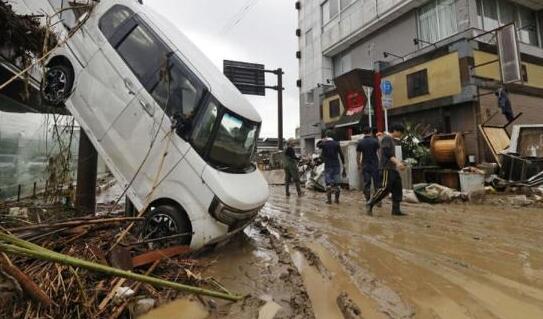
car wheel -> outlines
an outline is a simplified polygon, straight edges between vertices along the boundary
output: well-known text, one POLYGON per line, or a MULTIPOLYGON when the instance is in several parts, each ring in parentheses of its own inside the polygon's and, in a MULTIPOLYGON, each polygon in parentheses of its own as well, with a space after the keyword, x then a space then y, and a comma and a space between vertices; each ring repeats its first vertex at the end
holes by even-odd
POLYGON ((48 106, 61 107, 70 94, 74 83, 74 78, 72 70, 68 67, 64 65, 55 65, 48 68, 43 77, 41 85, 41 95, 43 100, 48 106))
POLYGON ((185 214, 174 207, 167 205, 162 205, 151 209, 151 210, 146 216, 143 229, 141 234, 144 240, 149 240, 183 234, 188 234, 184 236, 162 241, 153 242, 152 247, 161 247, 175 245, 189 245, 191 241, 192 233, 190 222, 185 214))

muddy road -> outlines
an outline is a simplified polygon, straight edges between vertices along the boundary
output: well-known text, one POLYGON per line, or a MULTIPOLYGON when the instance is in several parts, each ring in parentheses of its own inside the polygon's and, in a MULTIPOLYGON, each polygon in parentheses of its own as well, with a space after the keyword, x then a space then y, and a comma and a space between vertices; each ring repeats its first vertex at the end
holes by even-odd
POLYGON ((376 209, 376 217, 364 216, 360 192, 345 192, 340 205, 325 205, 323 194, 309 192, 302 198, 284 196, 281 188, 273 188, 271 198, 258 221, 237 238, 204 258, 211 264, 205 275, 211 276, 233 291, 250 294, 255 297, 233 306, 208 305, 212 318, 313 318, 322 319, 345 318, 510 318, 537 319, 543 318, 543 211, 539 209, 520 209, 462 204, 439 205, 413 204, 403 205, 408 217, 391 217, 389 202, 376 209))

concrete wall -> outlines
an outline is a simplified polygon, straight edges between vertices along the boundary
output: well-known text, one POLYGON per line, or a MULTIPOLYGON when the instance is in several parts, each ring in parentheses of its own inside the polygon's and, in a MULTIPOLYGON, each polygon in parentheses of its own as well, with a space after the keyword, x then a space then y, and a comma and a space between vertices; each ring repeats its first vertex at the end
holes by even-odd
POLYGON ((419 64, 405 70, 393 74, 383 78, 391 81, 394 89, 393 94, 394 108, 402 107, 408 105, 420 103, 450 96, 454 96, 462 92, 460 75, 459 56, 457 52, 454 52, 427 62, 419 64), (409 98, 408 93, 407 76, 420 70, 427 70, 428 78, 428 87, 429 93, 418 97, 409 98))
MULTIPOLYGON (((537 88, 543 88, 543 66, 525 62, 523 60, 523 65, 525 65, 527 70, 528 80, 524 85, 537 88)), ((500 71, 498 62, 484 66, 475 69, 475 75, 483 78, 495 80, 500 81, 501 79, 500 71)), ((475 65, 477 65, 488 62, 498 60, 498 55, 480 51, 475 51, 474 54, 475 65)))
POLYGON ((405 55, 417 49, 412 40, 417 37, 417 24, 416 11, 412 11, 397 20, 383 28, 376 33, 360 41, 347 51, 351 58, 353 68, 373 69, 373 62, 381 60, 395 59, 394 57, 384 58, 382 53, 386 51, 401 56, 405 55))

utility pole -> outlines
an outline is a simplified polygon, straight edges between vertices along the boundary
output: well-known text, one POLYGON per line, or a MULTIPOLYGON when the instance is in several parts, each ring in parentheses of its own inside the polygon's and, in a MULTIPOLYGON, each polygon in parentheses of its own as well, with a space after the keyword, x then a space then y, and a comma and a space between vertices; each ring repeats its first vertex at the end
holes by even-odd
POLYGON ((96 194, 97 172, 97 163, 98 155, 96 150, 90 141, 83 129, 81 128, 80 133, 80 137, 78 161, 77 178, 76 192, 75 207, 85 213, 94 213, 96 204, 96 194))
POLYGON ((267 70, 263 64, 258 64, 236 61, 223 60, 223 71, 226 77, 239 89, 242 94, 262 96, 265 96, 265 89, 270 89, 278 91, 278 149, 283 151, 283 89, 283 71, 281 67, 275 70, 267 70), (265 82, 265 73, 273 74, 277 76, 277 86, 268 86, 265 82))
POLYGON ((283 72, 281 68, 280 68, 275 71, 278 78, 277 81, 278 103, 278 148, 279 150, 283 150, 283 91, 284 89, 282 83, 282 77, 284 73, 283 72))

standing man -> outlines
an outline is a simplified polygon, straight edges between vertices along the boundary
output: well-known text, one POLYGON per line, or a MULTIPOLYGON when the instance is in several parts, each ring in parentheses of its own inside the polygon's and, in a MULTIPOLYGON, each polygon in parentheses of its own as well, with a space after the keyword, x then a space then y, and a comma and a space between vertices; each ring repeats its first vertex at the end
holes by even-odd
POLYGON ((335 195, 335 203, 339 204, 341 176, 345 176, 345 169, 341 172, 340 158, 341 159, 341 163, 344 167, 345 162, 343 154, 339 143, 332 138, 333 134, 332 130, 327 130, 325 134, 326 137, 317 145, 322 151, 321 156, 325 165, 325 176, 327 199, 326 204, 332 204, 332 191, 335 195))
POLYGON ((400 140, 404 133, 405 129, 401 124, 396 124, 392 126, 390 135, 385 135, 381 142, 381 156, 383 172, 381 187, 374 195, 366 205, 366 211, 369 216, 373 215, 372 211, 374 206, 381 201, 390 193, 392 193, 392 215, 397 216, 405 216, 405 214, 400 211, 400 204, 403 198, 402 182, 399 172, 405 169, 405 165, 395 157, 395 149, 397 145, 400 145, 400 140))
POLYGON ((378 152, 379 148, 379 142, 376 136, 372 135, 370 127, 365 127, 362 132, 366 136, 357 142, 357 162, 358 168, 362 173, 364 184, 363 190, 366 202, 369 202, 371 195, 371 190, 372 182, 373 180, 374 190, 378 188, 380 184, 378 152))
POLYGON ((289 139, 287 142, 287 147, 284 153, 284 163, 285 178, 286 196, 288 197, 290 196, 289 187, 291 182, 294 181, 296 188, 298 196, 299 198, 303 195, 300 184, 300 181, 298 169, 298 163, 299 159, 296 155, 294 149, 294 139, 289 139))

